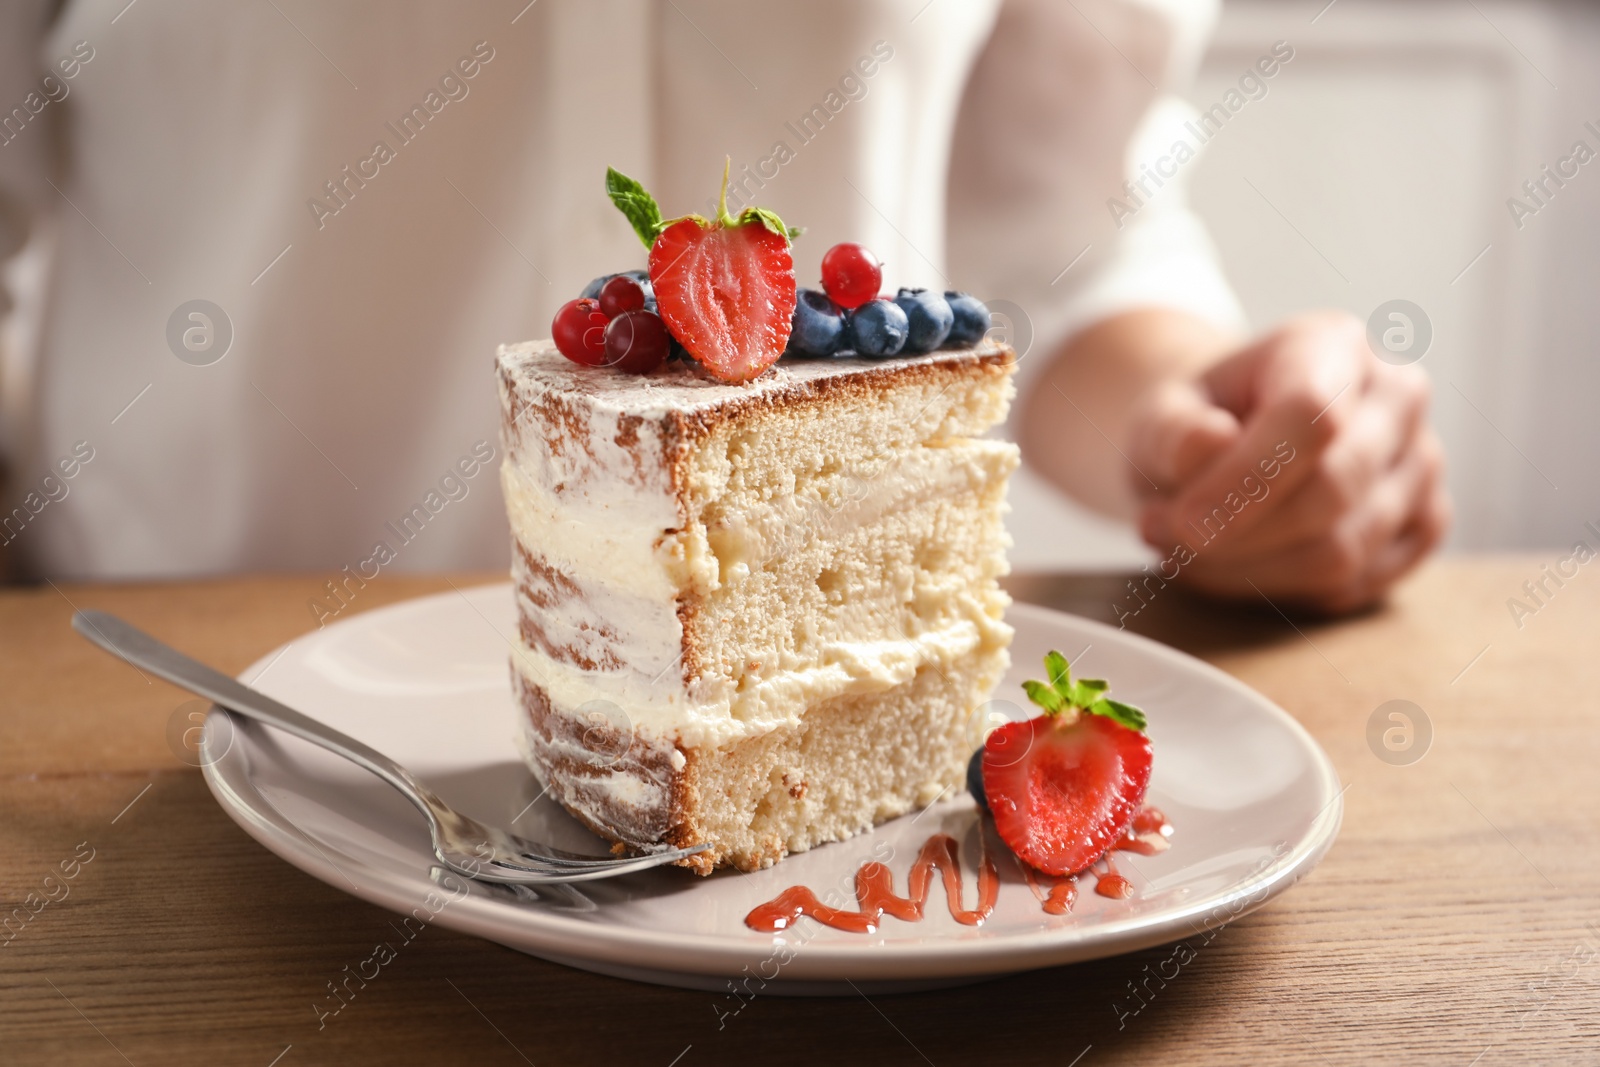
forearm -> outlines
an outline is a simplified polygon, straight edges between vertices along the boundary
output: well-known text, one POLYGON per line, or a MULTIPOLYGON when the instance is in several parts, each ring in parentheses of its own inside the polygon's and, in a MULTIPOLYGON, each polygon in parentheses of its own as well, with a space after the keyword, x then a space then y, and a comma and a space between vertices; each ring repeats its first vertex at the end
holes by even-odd
POLYGON ((1206 321, 1184 312, 1152 308, 1126 312, 1107 319, 1073 336, 1048 357, 1050 365, 1035 379, 1028 395, 1021 397, 1020 443, 1029 466, 1084 504, 1117 518, 1132 518, 1138 506, 1134 480, 1144 481, 1127 456, 1130 418, 1137 400, 1164 381, 1191 380, 1222 358, 1239 339, 1206 321))

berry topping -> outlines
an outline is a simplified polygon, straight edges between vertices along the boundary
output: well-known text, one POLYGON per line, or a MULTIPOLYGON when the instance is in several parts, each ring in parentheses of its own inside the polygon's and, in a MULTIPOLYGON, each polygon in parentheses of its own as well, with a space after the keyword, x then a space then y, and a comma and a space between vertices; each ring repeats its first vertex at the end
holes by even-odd
POLYGON ((844 344, 856 351, 858 355, 869 357, 884 357, 896 355, 906 343, 909 327, 907 315, 898 305, 886 299, 874 299, 850 312, 848 316, 848 335, 844 344))
POLYGON ((613 319, 604 331, 604 358, 607 365, 631 374, 648 374, 663 364, 667 359, 671 345, 671 337, 658 315, 642 310, 624 311, 613 319))
POLYGON ((881 261, 869 250, 858 243, 844 242, 831 247, 822 259, 821 268, 822 283, 829 297, 838 305, 848 310, 859 307, 879 296, 882 281, 881 261))
POLYGON ((559 351, 573 362, 588 366, 600 366, 606 362, 605 340, 608 318, 602 313, 596 299, 579 298, 567 302, 558 311, 552 323, 552 337, 559 351))
POLYGON ((844 320, 838 307, 822 292, 812 289, 800 289, 794 311, 788 349, 790 353, 812 356, 830 356, 839 350, 844 327, 844 320))
POLYGON ((1126 835, 1141 807, 1151 771, 1152 753, 1142 711, 1106 697, 1107 683, 1093 678, 1071 682, 1067 660, 1057 651, 1045 657, 1048 682, 1028 681, 1023 688, 1045 714, 1030 720, 1005 724, 991 733, 982 751, 981 787, 1001 838, 1025 863, 1047 874, 1064 875, 1084 870, 1126 835))
POLYGON ((915 353, 929 353, 944 343, 954 324, 954 313, 947 300, 937 293, 918 288, 901 288, 894 301, 907 315, 910 327, 904 351, 915 353))
POLYGON ((598 299, 600 310, 609 318, 613 318, 625 312, 645 309, 647 304, 646 283, 642 286, 639 282, 625 275, 618 275, 608 280, 601 288, 598 299))
POLYGON ((967 294, 948 290, 944 296, 953 314, 953 325, 943 343, 945 348, 964 348, 976 345, 988 331, 991 325, 990 313, 983 302, 967 294))
POLYGON ((653 198, 637 182, 612 169, 607 174, 607 192, 650 250, 649 273, 659 314, 675 339, 717 379, 732 383, 747 381, 762 373, 783 354, 791 332, 796 296, 790 240, 799 232, 789 229, 775 213, 752 206, 733 218, 727 211, 727 165, 716 219, 692 215, 664 222, 653 198))

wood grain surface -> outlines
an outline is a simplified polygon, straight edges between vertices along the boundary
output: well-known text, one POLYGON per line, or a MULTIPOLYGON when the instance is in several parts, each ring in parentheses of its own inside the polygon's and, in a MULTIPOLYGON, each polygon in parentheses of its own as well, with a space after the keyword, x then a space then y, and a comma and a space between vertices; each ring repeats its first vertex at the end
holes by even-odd
MULTIPOLYGON (((389 914, 308 877, 254 843, 225 815, 168 743, 169 719, 191 698, 99 653, 67 628, 72 605, 110 610, 231 673, 313 625, 307 605, 323 578, 268 577, 157 585, 39 587, 0 594, 0 913, 24 915, 0 933, 0 1064, 210 1064, 431 1063, 515 1064, 622 1063, 685 1067, 708 1063, 1039 1064, 1440 1064, 1458 1067, 1600 1062, 1600 575, 1585 567, 1515 620, 1506 602, 1543 577, 1546 559, 1498 557, 1437 562, 1405 585, 1385 610, 1332 624, 1285 618, 1267 604, 1227 609, 1162 590, 1130 626, 1220 665, 1290 710, 1328 750, 1347 786, 1344 831, 1319 870, 1272 904, 1178 953, 1173 946, 936 993, 806 1000, 756 997, 731 1016, 732 998, 642 985, 567 969, 436 926, 426 930, 320 1030, 314 1006, 330 981, 391 935, 389 914), (1432 727, 1432 743, 1420 761, 1386 763, 1368 743, 1368 718, 1392 699, 1414 701, 1432 727)), ((1017 597, 1103 618, 1127 591, 1123 577, 1057 575, 1014 579, 1017 597)), ((362 591, 351 612, 496 576, 387 577, 362 591)))

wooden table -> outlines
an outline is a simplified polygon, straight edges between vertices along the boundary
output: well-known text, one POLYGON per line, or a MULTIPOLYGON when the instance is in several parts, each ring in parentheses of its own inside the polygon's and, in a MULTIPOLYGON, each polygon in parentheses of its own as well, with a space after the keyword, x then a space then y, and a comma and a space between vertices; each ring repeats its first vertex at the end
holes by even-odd
MULTIPOLYGON (((230 672, 311 627, 306 605, 322 579, 273 577, 161 585, 45 587, 0 593, 0 890, 6 910, 56 895, 0 946, 0 1063, 73 1064, 535 1063, 669 1064, 862 1062, 875 1064, 1438 1063, 1458 1067, 1600 1061, 1600 575, 1585 567, 1517 626, 1507 605, 1546 561, 1505 557, 1437 563, 1403 587, 1388 610, 1335 624, 1292 623, 1271 610, 1220 609, 1167 590, 1135 619, 1136 628, 1217 663, 1292 711, 1326 747, 1347 785, 1344 830, 1323 865, 1293 891, 1216 935, 1134 1015, 1126 986, 1174 954, 1170 947, 933 994, 818 1000, 757 999, 719 1028, 722 997, 635 984, 571 970, 435 926, 320 1032, 313 1007, 329 982, 389 934, 389 914, 304 875, 245 836, 168 746, 168 721, 187 696, 110 659, 68 631, 70 604, 109 609, 230 672), (1431 750, 1409 766, 1381 761, 1367 741, 1369 716, 1390 699, 1412 700, 1433 724, 1431 750)), ((1108 618, 1121 578, 1053 575, 1014 582, 1018 597, 1108 618)), ((360 593, 359 610, 447 587, 447 579, 386 577, 360 593)))

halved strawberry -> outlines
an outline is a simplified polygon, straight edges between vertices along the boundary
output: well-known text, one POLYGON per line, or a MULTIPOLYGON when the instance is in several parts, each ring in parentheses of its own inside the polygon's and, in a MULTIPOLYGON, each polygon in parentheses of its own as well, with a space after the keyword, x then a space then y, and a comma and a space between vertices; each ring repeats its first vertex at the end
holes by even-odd
POLYGON ((732 383, 747 381, 761 374, 783 354, 789 338, 797 296, 789 239, 799 231, 789 229, 772 211, 748 207, 735 219, 727 210, 728 171, 726 165, 717 219, 691 215, 664 222, 652 197, 635 181, 608 169, 607 190, 650 249, 649 272, 660 315, 675 338, 718 379, 732 383))
POLYGON ((722 167, 722 195, 715 220, 692 214, 663 222, 655 199, 635 180, 613 168, 605 168, 605 191, 650 251, 650 282, 656 294, 656 309, 673 337, 715 377, 726 382, 747 382, 778 361, 787 346, 795 312, 795 267, 788 240, 801 234, 765 208, 746 208, 736 219, 728 213, 728 162, 722 167))
POLYGON ((983 789, 999 835, 1021 860, 1043 872, 1060 876, 1088 868, 1125 834, 1140 811, 1151 772, 1152 751, 1142 711, 1105 697, 1106 682, 1092 679, 1071 683, 1066 658, 1054 651, 1045 658, 1050 683, 1024 683, 1029 696, 1045 713, 1031 720, 1005 724, 989 735, 981 759, 983 789))
POLYGON ((782 356, 790 335, 796 299, 796 286, 788 241, 760 224, 710 222, 692 216, 670 225, 658 238, 650 253, 649 266, 661 316, 691 355, 722 381, 743 382, 758 376, 782 356))

